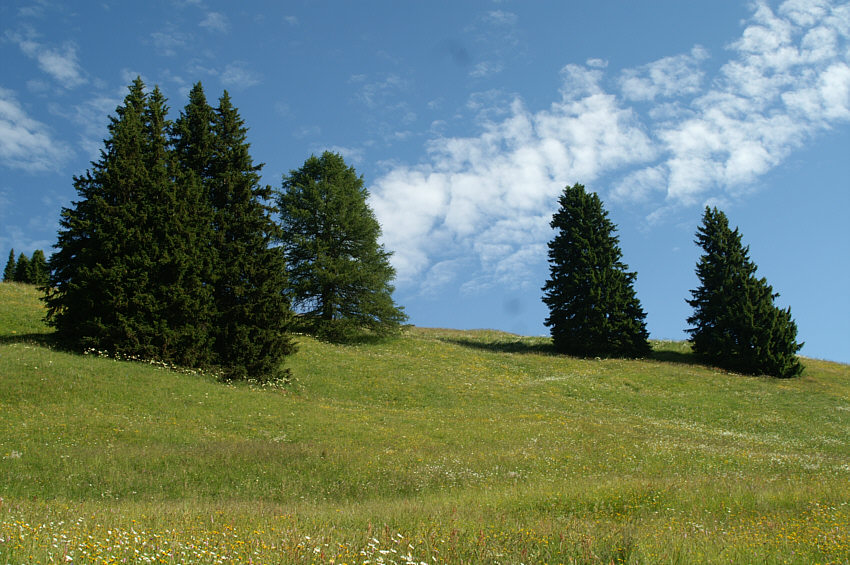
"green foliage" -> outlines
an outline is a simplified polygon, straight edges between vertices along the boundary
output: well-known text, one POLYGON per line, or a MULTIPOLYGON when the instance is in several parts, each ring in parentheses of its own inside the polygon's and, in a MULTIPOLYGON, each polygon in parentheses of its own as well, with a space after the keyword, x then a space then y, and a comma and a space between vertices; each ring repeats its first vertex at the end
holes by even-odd
POLYGON ((278 200, 281 219, 281 243, 286 255, 288 276, 295 306, 302 313, 302 321, 312 331, 324 337, 336 340, 350 339, 364 329, 379 335, 396 333, 407 317, 392 299, 394 271, 389 262, 390 254, 378 242, 381 232, 379 224, 367 203, 368 193, 363 180, 337 153, 325 152, 321 157, 311 156, 301 168, 284 177, 278 200))
MULTIPOLYGON (((214 261, 212 270, 216 316, 214 321, 215 351, 232 378, 275 379, 287 375, 280 368, 283 357, 295 352, 295 345, 288 334, 292 321, 290 302, 286 295, 287 281, 283 250, 272 245, 277 235, 277 229, 271 217, 271 208, 267 203, 271 196, 271 187, 259 185, 261 164, 253 164, 246 138, 247 129, 225 90, 212 117, 212 150, 208 165, 207 193, 212 205, 214 261)), ((203 176, 203 168, 199 167, 198 174, 203 176)))
POLYGON ((11 249, 3 274, 3 281, 8 282, 16 282, 41 286, 47 283, 48 267, 43 250, 38 249, 34 251, 31 257, 28 257, 22 252, 16 260, 14 249, 11 249))
POLYGON ((11 249, 6 265, 4 269, 3 280, 5 282, 12 282, 15 280, 16 264, 16 260, 15 253, 14 249, 11 249))
POLYGON ((30 260, 23 252, 19 256, 15 266, 14 282, 29 283, 30 267, 30 260))
POLYGON ((43 286, 47 283, 48 275, 48 267, 43 250, 37 248, 33 253, 30 259, 27 275, 27 283, 39 286, 43 286))
POLYGON ((650 351, 644 313, 633 289, 636 273, 626 272, 627 266, 621 260, 622 253, 615 235, 616 226, 609 220, 597 193, 586 193, 584 185, 577 184, 566 188, 559 199, 560 207, 549 224, 557 233, 549 245, 550 277, 544 286, 544 302, 549 306, 550 314, 544 323, 550 328, 555 349, 562 353, 587 357, 600 356, 615 356, 638 357, 647 355, 650 351))
POLYGON ((100 160, 74 182, 80 199, 62 212, 57 253, 51 256, 47 320, 57 331, 57 338, 73 348, 104 350, 120 356, 153 359, 186 366, 222 365, 229 376, 277 379, 282 356, 294 350, 286 332, 289 316, 280 250, 270 249, 273 227, 267 208, 260 202, 271 190, 255 187, 259 178, 247 152, 244 127, 225 92, 218 115, 207 106, 200 83, 193 89, 189 104, 175 125, 168 120, 166 100, 157 87, 148 95, 141 80, 137 79, 111 122, 100 160))
POLYGON ((784 378, 798 376, 803 368, 796 354, 803 345, 796 342, 797 328, 788 308, 780 309, 774 305, 775 294, 765 279, 756 277, 757 266, 749 259, 749 248, 744 246, 738 229, 731 230, 726 215, 721 211, 707 207, 703 216, 703 223, 696 232, 697 243, 704 251, 695 269, 701 285, 690 293, 694 297, 686 302, 695 309, 686 322, 695 326, 687 330, 691 337, 694 353, 705 361, 730 370, 750 374, 765 374, 784 378))

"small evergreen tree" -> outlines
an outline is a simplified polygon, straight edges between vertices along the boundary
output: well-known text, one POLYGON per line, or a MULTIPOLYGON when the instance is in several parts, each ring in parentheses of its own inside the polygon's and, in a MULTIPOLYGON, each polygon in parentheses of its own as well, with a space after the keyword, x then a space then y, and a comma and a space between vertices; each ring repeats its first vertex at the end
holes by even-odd
POLYGON ((695 312, 686 321, 694 326, 686 331, 690 334, 694 353, 704 361, 731 370, 748 374, 765 374, 785 378, 799 375, 803 368, 796 354, 803 345, 796 342, 797 329, 788 308, 780 309, 774 305, 775 294, 765 279, 756 277, 757 266, 749 259, 749 248, 743 245, 739 229, 731 230, 726 215, 716 208, 711 209, 707 207, 696 235, 696 242, 704 251, 695 269, 701 285, 691 292, 693 298, 687 301, 695 312))
POLYGON ((378 242, 381 232, 379 224, 367 203, 368 193, 363 180, 337 153, 325 152, 321 157, 311 156, 300 169, 291 171, 283 180, 282 191, 278 197, 282 234, 282 244, 286 254, 288 274, 295 305, 303 314, 313 331, 331 339, 345 339, 364 329, 382 335, 397 331, 406 318, 401 307, 396 306, 392 299, 394 271, 389 262, 390 254, 378 242))
POLYGON ((15 278, 16 266, 16 260, 15 253, 14 249, 11 249, 4 271, 3 278, 4 282, 13 282, 15 278))
POLYGON ((550 329, 555 349, 562 353, 581 356, 616 356, 639 357, 649 354, 648 333, 645 326, 645 315, 633 289, 636 273, 626 271, 627 266, 621 262, 622 253, 615 235, 616 227, 609 219, 596 193, 586 193, 584 185, 577 184, 566 188, 559 199, 560 207, 549 224, 557 233, 549 245, 550 276, 543 288, 544 294, 543 301, 549 306, 550 314, 545 323, 550 329))
POLYGON ((272 245, 278 233, 268 203, 271 196, 271 187, 259 185, 261 164, 255 165, 250 155, 244 123, 225 90, 213 117, 212 131, 214 138, 208 172, 208 194, 212 204, 213 246, 215 250, 214 276, 215 322, 215 349, 220 361, 227 369, 229 378, 271 379, 285 376, 280 364, 285 356, 295 351, 295 346, 288 333, 292 322, 292 313, 286 292, 287 284, 283 250, 272 245))
POLYGON ((15 270, 14 281, 21 283, 29 283, 30 269, 30 260, 23 252, 19 256, 15 266, 15 270))
POLYGON ((27 275, 27 282, 30 284, 37 285, 41 287, 47 284, 48 272, 47 262, 43 250, 37 248, 33 253, 30 259, 27 275))

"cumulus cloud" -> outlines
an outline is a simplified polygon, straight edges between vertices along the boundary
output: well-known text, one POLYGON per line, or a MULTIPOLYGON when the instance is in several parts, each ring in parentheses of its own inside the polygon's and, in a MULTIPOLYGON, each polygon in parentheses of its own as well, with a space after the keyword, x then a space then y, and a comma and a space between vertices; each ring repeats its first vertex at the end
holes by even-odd
POLYGON ((0 87, 0 161, 4 166, 32 171, 51 170, 64 161, 72 154, 68 147, 52 138, 47 127, 43 124, 29 117, 12 92, 0 87))
POLYGON ((72 88, 84 84, 86 80, 77 60, 76 45, 72 42, 67 42, 60 48, 54 48, 43 45, 34 39, 32 33, 26 35, 18 33, 7 33, 7 38, 16 43, 24 54, 37 62, 40 69, 52 77, 65 88, 72 88))
POLYGON ((698 67, 700 63, 708 57, 708 52, 701 47, 697 46, 688 54, 666 57, 638 68, 625 70, 621 79, 621 89, 624 97, 629 100, 642 101, 650 101, 660 97, 666 98, 684 95, 689 95, 698 92, 703 78, 703 71, 698 67))
MULTIPOLYGON (((850 5, 821 0, 787 0, 775 10, 759 2, 737 41, 731 43, 715 76, 707 77, 703 66, 711 55, 701 46, 607 77, 607 62, 596 59, 563 67, 560 98, 547 109, 532 112, 516 97, 508 106, 477 100, 473 109, 484 121, 480 134, 470 137, 437 137, 427 144, 428 158, 419 165, 395 165, 373 183, 371 204, 383 225, 385 245, 396 253, 392 258, 401 282, 416 283, 423 291, 432 292, 439 284, 463 276, 468 290, 496 282, 523 286, 530 266, 545 261, 545 243, 552 237, 548 224, 564 185, 580 182, 616 200, 642 203, 652 209, 648 219, 658 219, 678 207, 734 198, 748 191, 755 180, 776 166, 819 131, 850 119, 850 5), (607 186, 592 185, 603 177, 607 186)), ((515 24, 506 14, 490 15, 493 23, 515 24)))

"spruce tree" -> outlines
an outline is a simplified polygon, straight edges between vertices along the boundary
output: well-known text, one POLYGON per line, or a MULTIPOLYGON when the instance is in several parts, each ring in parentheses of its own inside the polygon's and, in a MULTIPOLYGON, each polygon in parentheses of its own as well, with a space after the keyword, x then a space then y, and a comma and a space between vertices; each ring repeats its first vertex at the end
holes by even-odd
POLYGON ((3 282, 13 282, 15 277, 16 267, 16 260, 15 253, 14 249, 11 249, 4 271, 3 278, 3 282))
POLYGON ((203 329, 197 330, 204 319, 195 296, 204 291, 199 281, 192 287, 193 265, 185 259, 197 242, 188 235, 193 228, 185 200, 180 193, 170 147, 167 108, 162 94, 157 87, 148 95, 141 79, 135 79, 124 101, 110 121, 108 138, 100 158, 85 175, 75 178, 75 187, 81 199, 62 212, 57 250, 50 260, 51 274, 47 291, 48 322, 56 328, 58 338, 77 348, 94 348, 122 356, 161 360, 186 365, 204 364, 210 356, 203 329))
POLYGON ((286 375, 280 366, 284 356, 294 352, 295 346, 288 334, 293 319, 286 291, 286 272, 282 248, 273 245, 277 232, 268 203, 271 195, 271 187, 260 185, 261 164, 254 164, 249 152, 246 127, 225 90, 213 115, 213 148, 209 168, 208 194, 212 205, 213 246, 216 251, 214 267, 215 331, 215 352, 231 378, 273 379, 286 375))
POLYGON ((28 284, 30 282, 29 278, 30 274, 30 259, 23 253, 21 253, 18 258, 15 267, 14 281, 16 282, 28 284))
POLYGON ((726 215, 716 208, 710 209, 706 207, 702 225, 698 228, 696 242, 704 251, 696 267, 696 273, 701 285, 691 292, 693 298, 687 302, 695 311, 686 321, 694 326, 686 331, 690 334, 694 353, 704 361, 731 370, 748 374, 765 374, 785 378, 799 375, 803 368, 796 354, 803 345, 796 342, 797 328, 788 308, 780 309, 774 305, 775 294, 765 279, 756 277, 757 266, 749 259, 749 247, 742 245, 742 238, 737 228, 731 230, 726 215))
POLYGON ((181 270, 180 284, 187 292, 179 299, 184 305, 177 310, 187 315, 174 322, 192 331, 184 332, 184 338, 196 347, 196 355, 209 363, 218 364, 214 346, 215 322, 214 274, 215 248, 213 242, 212 219, 213 215, 209 192, 209 172, 212 155, 213 136, 211 130, 213 111, 207 104, 201 84, 197 83, 190 93, 188 103, 171 128, 171 142, 173 150, 172 176, 177 192, 175 215, 182 219, 178 224, 185 229, 178 235, 181 270))
POLYGON ((291 171, 284 179, 278 199, 282 233, 282 244, 286 254, 289 281, 295 304, 315 332, 332 339, 347 339, 363 329, 382 335, 397 331, 407 317, 392 299, 394 271, 389 262, 390 254, 378 242, 381 232, 380 225, 367 203, 368 193, 363 180, 337 153, 325 152, 321 157, 311 156, 300 169, 291 171))
POLYGON ((57 338, 73 348, 93 348, 119 354, 149 356, 145 335, 152 331, 145 313, 151 309, 149 254, 151 242, 146 233, 147 213, 139 204, 146 192, 148 181, 144 116, 147 99, 142 81, 136 78, 115 116, 110 117, 109 132, 99 159, 83 175, 74 178, 74 186, 80 198, 62 211, 56 251, 50 258, 50 278, 46 298, 48 323, 55 327, 57 338))
POLYGON ((27 281, 28 283, 42 287, 47 284, 48 273, 47 262, 43 250, 37 249, 32 254, 27 271, 27 281))
POLYGON ((550 314, 544 324, 550 328, 555 350, 561 353, 580 356, 615 356, 638 357, 647 355, 650 351, 644 313, 633 289, 636 273, 626 271, 627 267, 621 260, 622 254, 615 234, 616 226, 609 220, 597 193, 586 193, 584 185, 576 184, 565 189, 559 200, 560 207, 549 224, 557 233, 549 245, 550 277, 542 289, 544 293, 543 301, 549 306, 550 314))

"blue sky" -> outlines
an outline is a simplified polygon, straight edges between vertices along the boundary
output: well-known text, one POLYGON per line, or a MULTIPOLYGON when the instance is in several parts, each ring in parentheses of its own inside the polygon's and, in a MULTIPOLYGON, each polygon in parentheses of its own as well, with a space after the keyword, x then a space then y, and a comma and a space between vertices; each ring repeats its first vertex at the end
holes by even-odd
POLYGON ((245 2, 166 0, 143 2, 2 2, 0 13, 0 254, 50 248, 55 240, 59 211, 76 197, 71 176, 82 173, 101 148, 108 120, 136 75, 164 90, 175 118, 194 82, 201 80, 212 102, 227 88, 248 126, 254 160, 265 163, 263 182, 279 187, 282 175, 326 148, 341 153, 364 177, 398 275, 396 298, 417 325, 462 328, 495 328, 530 335, 547 334, 540 289, 548 275, 545 244, 553 237, 548 225, 562 187, 578 182, 599 193, 618 228, 625 262, 638 273, 636 288, 653 338, 683 339, 699 251, 693 241, 705 204, 720 206, 740 229, 756 264, 797 320, 804 355, 850 362, 850 226, 850 3, 830 0, 794 0, 751 3, 725 0, 625 2, 621 0, 529 1, 335 1, 245 2))

